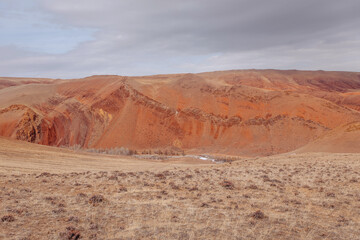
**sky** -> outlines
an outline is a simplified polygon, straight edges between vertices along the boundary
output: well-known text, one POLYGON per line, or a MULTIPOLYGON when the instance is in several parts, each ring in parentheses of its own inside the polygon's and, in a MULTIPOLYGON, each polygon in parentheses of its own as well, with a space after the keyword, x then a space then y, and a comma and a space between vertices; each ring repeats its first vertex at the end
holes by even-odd
POLYGON ((360 0, 191 0, 35 0, 0 0, 0 76, 27 77, 74 78, 94 75, 112 74, 121 75, 143 75, 210 71, 236 69, 282 69, 360 71, 360 0))

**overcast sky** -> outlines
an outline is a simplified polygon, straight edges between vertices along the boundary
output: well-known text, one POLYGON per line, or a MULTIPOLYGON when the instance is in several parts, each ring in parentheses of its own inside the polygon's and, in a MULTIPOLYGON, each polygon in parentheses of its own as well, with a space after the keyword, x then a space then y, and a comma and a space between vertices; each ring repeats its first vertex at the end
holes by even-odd
POLYGON ((69 78, 82 77, 97 74, 140 75, 186 72, 197 72, 234 69, 249 69, 258 68, 360 71, 360 0, 354 0, 75 0, 0 0, 0 76, 69 78))

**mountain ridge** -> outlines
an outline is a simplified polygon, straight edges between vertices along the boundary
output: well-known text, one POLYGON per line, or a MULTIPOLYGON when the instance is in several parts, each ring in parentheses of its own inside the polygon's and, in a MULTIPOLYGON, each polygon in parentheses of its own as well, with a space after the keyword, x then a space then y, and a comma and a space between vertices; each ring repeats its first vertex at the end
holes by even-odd
POLYGON ((335 128, 360 120, 360 73, 343 72, 277 70, 231 70, 213 72, 160 75, 133 77, 110 75, 92 76, 80 79, 32 79, 0 78, 0 135, 45 145, 62 146, 80 145, 85 148, 99 148, 126 147, 137 150, 158 149, 173 147, 196 152, 209 152, 242 155, 268 155, 293 151, 308 144, 335 128))

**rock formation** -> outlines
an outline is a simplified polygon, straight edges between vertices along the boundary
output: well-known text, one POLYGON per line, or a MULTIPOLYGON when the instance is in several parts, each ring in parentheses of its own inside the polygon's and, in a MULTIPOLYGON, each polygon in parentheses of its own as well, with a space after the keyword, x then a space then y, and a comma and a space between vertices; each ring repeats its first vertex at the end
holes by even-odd
MULTIPOLYGON (((81 79, 64 80, 0 78, 0 135, 26 141, 47 145, 62 146, 80 145, 85 148, 98 148, 125 147, 138 150, 150 149, 175 148, 196 152, 248 155, 267 155, 291 151, 312 143, 316 139, 354 122, 360 121, 360 73, 312 71, 244 70, 189 74, 179 74, 136 77, 110 76, 94 76, 81 79)), ((333 139, 341 141, 341 137, 333 139)))

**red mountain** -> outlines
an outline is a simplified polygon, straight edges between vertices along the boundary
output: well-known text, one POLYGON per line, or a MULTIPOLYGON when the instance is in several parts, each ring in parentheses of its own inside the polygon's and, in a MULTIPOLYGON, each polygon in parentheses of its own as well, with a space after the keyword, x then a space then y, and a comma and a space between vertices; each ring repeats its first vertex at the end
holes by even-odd
MULTIPOLYGON (((175 148, 183 149, 187 151, 247 155, 267 155, 291 151, 310 144, 315 140, 328 134, 339 134, 334 138, 332 145, 342 141, 343 135, 339 129, 345 129, 344 125, 355 124, 360 120, 360 73, 344 72, 256 70, 241 70, 191 74, 180 74, 137 77, 111 76, 94 76, 81 79, 62 80, 52 79, 0 78, 0 135, 30 142, 57 146, 78 144, 86 148, 109 148, 121 146, 136 150, 175 148)), ((360 143, 352 143, 351 148, 360 152, 360 143)), ((360 129, 352 131, 352 135, 360 135, 360 129)), ((345 147, 337 150, 350 151, 345 147)))

